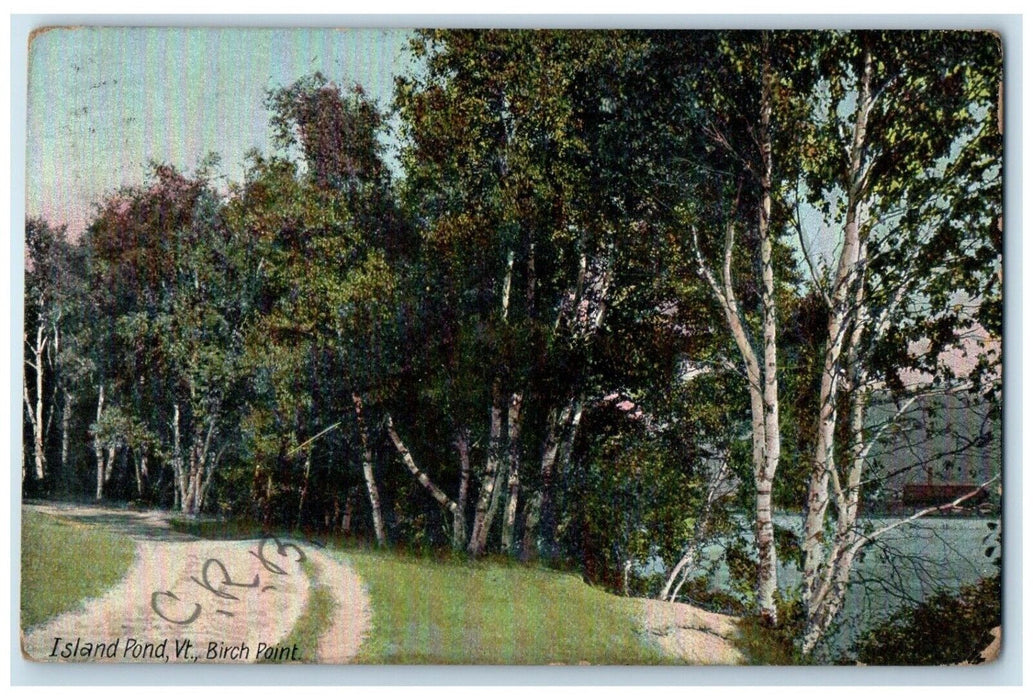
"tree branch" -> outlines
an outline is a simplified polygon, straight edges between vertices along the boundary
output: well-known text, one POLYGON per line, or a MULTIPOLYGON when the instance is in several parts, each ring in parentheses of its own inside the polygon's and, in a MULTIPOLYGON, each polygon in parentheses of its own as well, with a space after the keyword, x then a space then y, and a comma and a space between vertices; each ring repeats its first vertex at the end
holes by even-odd
POLYGON ((910 523, 932 513, 943 511, 955 507, 968 500, 984 492, 989 485, 1001 478, 999 473, 981 484, 971 491, 959 497, 948 503, 930 507, 921 510, 908 517, 880 528, 869 534, 860 536, 857 542, 852 545, 851 549, 855 553, 863 546, 874 541, 883 535, 906 524, 910 523))

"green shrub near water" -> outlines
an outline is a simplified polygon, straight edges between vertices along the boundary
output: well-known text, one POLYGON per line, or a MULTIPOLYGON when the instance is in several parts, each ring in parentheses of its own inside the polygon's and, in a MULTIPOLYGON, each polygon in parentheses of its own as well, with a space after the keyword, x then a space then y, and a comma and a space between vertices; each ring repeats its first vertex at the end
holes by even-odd
POLYGON ((858 661, 870 665, 932 665, 977 662, 979 655, 992 641, 992 629, 1001 624, 1001 579, 998 575, 961 588, 959 592, 940 591, 918 606, 903 609, 867 631, 855 646, 858 661))

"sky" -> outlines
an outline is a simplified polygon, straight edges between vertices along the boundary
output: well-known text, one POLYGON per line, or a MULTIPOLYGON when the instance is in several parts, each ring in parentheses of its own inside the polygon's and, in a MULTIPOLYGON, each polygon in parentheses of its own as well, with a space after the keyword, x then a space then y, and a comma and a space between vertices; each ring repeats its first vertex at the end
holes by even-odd
MULTIPOLYGON (((395 75, 407 72, 414 63, 407 49, 409 32, 403 29, 264 28, 66 27, 38 33, 30 43, 27 108, 26 215, 41 216, 53 224, 66 224, 72 237, 78 237, 92 217, 95 204, 118 187, 143 183, 151 161, 167 163, 191 173, 209 152, 219 154, 221 175, 229 182, 242 181, 244 156, 249 149, 271 150, 269 112, 263 107, 266 92, 318 71, 344 88, 359 83, 384 109, 391 103, 395 75)), ((817 220, 810 222, 818 233, 808 243, 808 250, 830 259, 835 243, 817 220)))
POLYGON ((150 161, 165 162, 191 173, 208 152, 221 156, 221 172, 230 181, 242 180, 244 155, 250 148, 271 151, 269 113, 263 105, 266 92, 318 71, 343 87, 359 83, 383 108, 390 105, 394 76, 410 68, 406 30, 271 29, 267 28, 88 28, 57 28, 35 35, 29 49, 27 150, 26 161, 27 215, 44 217, 53 224, 67 224, 71 235, 80 234, 101 198, 118 187, 143 182, 150 161))

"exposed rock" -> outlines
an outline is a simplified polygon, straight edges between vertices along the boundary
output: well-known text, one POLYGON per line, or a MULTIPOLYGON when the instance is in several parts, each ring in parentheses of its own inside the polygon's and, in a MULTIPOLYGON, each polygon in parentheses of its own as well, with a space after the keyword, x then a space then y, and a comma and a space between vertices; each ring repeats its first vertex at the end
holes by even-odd
POLYGON ((737 634, 737 618, 703 610, 686 604, 652 600, 642 600, 645 629, 666 652, 694 665, 735 665, 744 663, 745 659, 733 642, 737 634))

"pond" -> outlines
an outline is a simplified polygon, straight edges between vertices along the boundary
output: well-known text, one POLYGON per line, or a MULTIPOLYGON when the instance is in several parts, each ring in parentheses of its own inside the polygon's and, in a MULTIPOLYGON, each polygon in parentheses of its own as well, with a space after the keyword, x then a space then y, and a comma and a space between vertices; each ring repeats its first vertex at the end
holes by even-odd
MULTIPOLYGON (((999 554, 999 547, 987 557, 986 548, 999 542, 996 536, 1000 519, 972 517, 938 517, 918 520, 891 531, 865 549, 863 555, 855 562, 840 627, 830 638, 828 651, 833 657, 848 650, 858 634, 902 607, 918 604, 940 589, 958 590, 962 586, 997 573, 994 561, 999 554)), ((714 544, 705 550, 705 557, 715 565, 709 584, 716 590, 728 590, 728 570, 722 559, 724 544, 714 544)), ((801 582, 801 573, 795 562, 780 561, 779 572, 779 589, 788 590, 798 587, 801 582)), ((803 529, 803 516, 782 514, 775 517, 776 524, 800 535, 803 529)), ((872 517, 863 520, 862 526, 877 529, 900 518, 872 517)))

